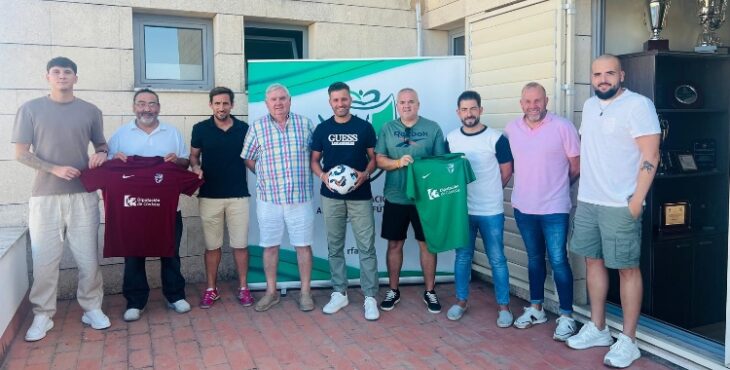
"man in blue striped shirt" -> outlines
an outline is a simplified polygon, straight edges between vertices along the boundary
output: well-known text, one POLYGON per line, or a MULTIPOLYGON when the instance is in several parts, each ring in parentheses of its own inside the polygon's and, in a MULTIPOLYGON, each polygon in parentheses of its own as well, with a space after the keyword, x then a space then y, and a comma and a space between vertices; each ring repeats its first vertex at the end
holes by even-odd
POLYGON ((264 248, 263 258, 267 285, 266 293, 255 306, 255 311, 265 311, 279 302, 279 295, 276 289, 276 278, 280 247, 285 225, 288 231, 290 244, 296 248, 301 285, 299 308, 303 311, 310 311, 314 309, 314 304, 310 290, 312 261, 311 243, 313 239, 312 176, 310 165, 310 146, 314 125, 310 119, 290 112, 291 97, 287 88, 280 84, 273 84, 266 89, 265 102, 269 113, 253 122, 250 127, 245 139, 241 156, 245 159, 246 166, 257 175, 256 184, 257 201, 256 205, 260 236, 259 245, 264 248))

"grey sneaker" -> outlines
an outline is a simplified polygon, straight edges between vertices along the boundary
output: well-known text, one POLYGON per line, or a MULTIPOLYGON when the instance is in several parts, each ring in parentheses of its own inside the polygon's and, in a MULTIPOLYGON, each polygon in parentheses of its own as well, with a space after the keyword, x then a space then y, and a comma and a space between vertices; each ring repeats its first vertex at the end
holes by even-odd
POLYGON ((265 294, 256 304, 254 308, 255 311, 260 312, 266 311, 272 307, 280 302, 280 297, 278 291, 273 294, 265 294))
POLYGON ((498 312, 497 325, 498 327, 503 328, 507 328, 511 326, 512 326, 514 320, 513 315, 510 310, 501 310, 498 312))
POLYGON ((514 326, 520 329, 525 329, 537 324, 545 323, 548 319, 544 309, 538 310, 531 306, 529 306, 524 308, 524 313, 517 318, 514 322, 514 326))
POLYGON ((314 309, 314 303, 313 298, 311 292, 308 292, 304 293, 300 293, 299 309, 302 311, 306 312, 311 311, 314 309))
POLYGON ((577 326, 575 321, 573 318, 565 316, 561 316, 556 320, 557 326, 554 332, 553 339, 557 341, 565 341, 572 336, 575 335, 577 326))
POLYGON ((53 328, 54 324, 50 317, 43 315, 35 315, 32 323, 25 335, 25 341, 32 342, 40 340, 45 337, 47 332, 53 328))
POLYGON ((629 367, 635 360, 639 359, 641 355, 637 345, 627 336, 622 333, 618 335, 618 340, 610 347, 610 351, 604 356, 604 364, 612 367, 621 368, 629 367))
POLYGON ((571 348, 576 349, 585 349, 600 346, 611 346, 613 343, 613 339, 611 336, 607 326, 603 330, 599 330, 591 320, 585 324, 583 326, 577 334, 568 338, 565 343, 571 348))
POLYGON ((124 321, 130 322, 139 320, 144 309, 130 308, 124 312, 124 313, 123 317, 124 321))
POLYGON ((184 299, 181 299, 171 303, 169 301, 168 304, 168 308, 172 309, 176 312, 180 314, 188 312, 192 309, 189 303, 184 299))
POLYGON ((447 317, 449 320, 456 321, 462 318, 468 307, 468 306, 463 307, 457 304, 454 304, 447 312, 447 317))

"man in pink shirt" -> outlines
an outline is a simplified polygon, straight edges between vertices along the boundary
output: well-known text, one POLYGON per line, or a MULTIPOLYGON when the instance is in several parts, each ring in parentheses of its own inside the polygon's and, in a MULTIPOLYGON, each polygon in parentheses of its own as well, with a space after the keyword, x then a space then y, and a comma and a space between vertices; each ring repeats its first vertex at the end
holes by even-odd
POLYGON ((523 88, 520 102, 524 115, 509 123, 505 129, 514 158, 514 185, 511 199, 514 210, 514 216, 523 239, 528 256, 528 270, 531 306, 525 308, 523 314, 515 320, 514 326, 522 329, 548 321, 542 306, 544 299, 544 285, 546 277, 545 255, 547 251, 559 297, 560 315, 553 338, 562 342, 576 333, 576 324, 572 317, 573 279, 571 268, 568 261, 566 247, 569 217, 571 207, 570 186, 578 177, 580 148, 577 131, 571 122, 546 110, 548 100, 544 87, 532 81, 523 88))

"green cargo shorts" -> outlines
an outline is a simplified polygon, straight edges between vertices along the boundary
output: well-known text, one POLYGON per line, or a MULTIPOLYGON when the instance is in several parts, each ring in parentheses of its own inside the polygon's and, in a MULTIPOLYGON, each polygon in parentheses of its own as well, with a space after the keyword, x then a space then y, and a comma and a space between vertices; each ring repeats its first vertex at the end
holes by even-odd
POLYGON ((582 202, 578 202, 573 222, 573 228, 569 248, 571 252, 588 258, 603 259, 606 267, 613 269, 622 269, 639 267, 640 262, 641 238, 641 216, 635 220, 627 207, 610 207, 582 202))

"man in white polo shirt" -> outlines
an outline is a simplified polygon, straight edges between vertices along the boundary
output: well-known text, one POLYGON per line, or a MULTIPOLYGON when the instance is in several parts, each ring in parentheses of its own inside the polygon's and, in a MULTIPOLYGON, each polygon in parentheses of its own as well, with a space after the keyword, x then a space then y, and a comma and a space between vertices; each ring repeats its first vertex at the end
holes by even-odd
MULTIPOLYGON (((153 90, 143 89, 136 92, 133 99, 133 107, 136 118, 118 129, 109 140, 109 158, 120 159, 125 162, 128 156, 163 157, 166 161, 175 163, 185 169, 189 164, 189 152, 180 131, 173 126, 160 122, 158 116, 161 108, 158 96, 153 90)), ((176 235, 175 255, 171 257, 160 257, 162 286, 163 294, 168 302, 168 306, 180 314, 190 311, 190 305, 185 299, 185 280, 181 273, 179 251, 182 234, 182 216, 178 209, 176 218, 175 237, 176 235)), ((125 257, 125 264, 123 284, 123 294, 127 302, 127 308, 124 314, 124 321, 135 321, 139 319, 149 297, 149 287, 146 276, 145 257, 125 257)))
POLYGON ((604 358, 604 364, 615 367, 627 367, 641 356, 635 341, 635 335, 642 302, 642 277, 639 268, 641 240, 641 219, 644 201, 653 180, 659 159, 660 127, 654 105, 649 99, 622 87, 624 76, 620 61, 613 55, 602 55, 591 64, 591 79, 596 94, 584 103, 580 132, 582 137, 580 172, 581 176, 573 232, 570 243, 570 250, 586 258, 588 294, 591 305, 591 320, 582 327, 579 333, 565 341, 573 349, 583 349, 598 346, 612 346, 604 358), (607 268, 619 269, 621 303, 623 314, 623 330, 615 344, 605 323, 605 302, 609 284, 607 268))

